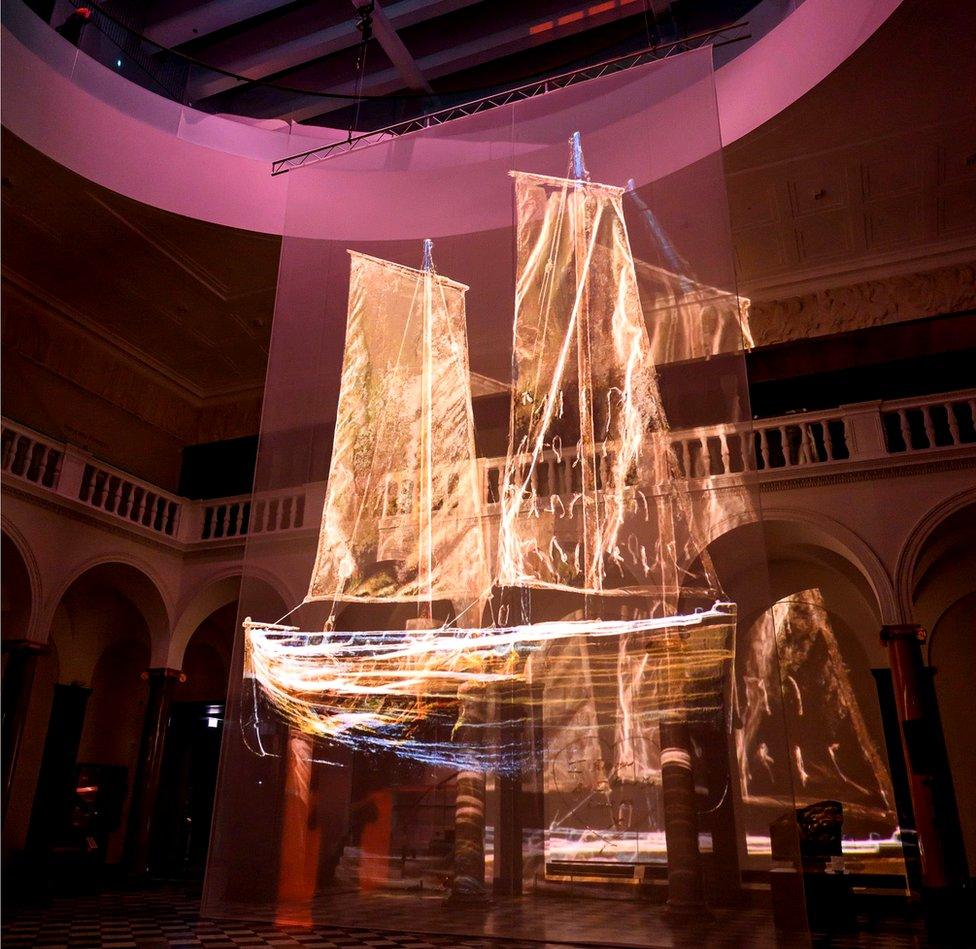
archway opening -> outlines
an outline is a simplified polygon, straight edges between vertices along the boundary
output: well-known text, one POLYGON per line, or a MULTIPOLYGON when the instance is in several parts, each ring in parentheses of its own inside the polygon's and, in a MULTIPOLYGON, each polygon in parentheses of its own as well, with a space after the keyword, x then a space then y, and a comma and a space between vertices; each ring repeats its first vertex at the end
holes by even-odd
MULTIPOLYGON (((167 653, 166 666, 181 672, 172 693, 150 844, 149 865, 155 876, 187 880, 202 879, 211 837, 211 823, 217 787, 223 741, 248 741, 238 725, 226 731, 228 705, 242 701, 243 652, 240 622, 245 614, 280 616, 287 608, 280 594, 270 581, 255 577, 226 576, 204 585, 191 597, 176 624, 167 653)), ((249 789, 236 783, 234 775, 223 774, 220 793, 230 796, 249 789)), ((259 812, 253 786, 240 807, 259 812)), ((238 823, 234 833, 247 833, 247 827, 238 823)), ((255 860, 262 856, 255 850, 255 860)))
POLYGON ((950 515, 932 530, 922 545, 912 570, 912 616, 929 631, 927 663, 934 669, 934 682, 969 871, 976 867, 976 779, 973 775, 972 762, 976 756, 976 738, 970 725, 976 710, 971 685, 976 677, 976 652, 974 648, 974 619, 976 608, 976 504, 970 504, 950 515))
POLYGON ((849 872, 903 876, 904 870, 896 797, 892 784, 888 739, 875 674, 888 668, 879 634, 883 594, 875 591, 880 577, 851 550, 857 546, 842 528, 779 517, 735 528, 708 547, 725 592, 739 607, 735 672, 734 770, 738 834, 745 837, 747 867, 772 848, 770 824, 787 811, 827 800, 838 800, 843 806, 842 843, 849 872))
POLYGON ((150 662, 152 642, 167 635, 166 608, 152 580, 132 565, 105 562, 87 570, 67 587, 53 615, 50 638, 58 657, 57 677, 47 715, 47 728, 26 847, 43 874, 56 885, 97 887, 108 868, 121 864, 125 847, 127 821, 139 765, 140 745, 148 690, 145 674, 150 662))
POLYGON ((217 608, 201 622, 190 638, 183 656, 181 681, 175 686, 165 741, 165 749, 153 824, 153 837, 150 864, 155 875, 169 878, 202 879, 208 847, 210 826, 216 790, 219 755, 237 622, 238 603, 236 599, 217 608))
POLYGON ((27 639, 32 609, 32 591, 29 573, 25 560, 16 544, 5 531, 2 535, 0 551, 0 562, 2 562, 2 574, 0 574, 0 611, 2 611, 2 637, 4 641, 27 639))
POLYGON ((3 640, 2 663, 2 734, 3 802, 4 814, 9 801, 29 708, 39 645, 28 640, 32 606, 32 591, 29 572, 25 560, 16 543, 4 532, 2 538, 0 582, 0 606, 3 610, 0 625, 3 640))

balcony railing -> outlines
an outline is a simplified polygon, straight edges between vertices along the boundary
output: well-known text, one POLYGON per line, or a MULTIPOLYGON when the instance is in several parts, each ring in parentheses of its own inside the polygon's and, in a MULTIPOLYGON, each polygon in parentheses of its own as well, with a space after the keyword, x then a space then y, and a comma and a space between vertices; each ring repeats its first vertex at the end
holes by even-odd
POLYGON ((810 467, 828 463, 850 460, 851 454, 846 419, 841 412, 809 413, 800 416, 683 432, 673 441, 679 467, 685 477, 700 478, 739 473, 810 467))
POLYGON ((54 489, 58 483, 63 455, 63 450, 55 444, 48 442, 29 430, 4 422, 0 444, 0 466, 3 472, 44 487, 54 489))
MULTIPOLYGON (((968 391, 926 398, 850 405, 827 412, 814 412, 735 424, 672 431, 672 442, 679 470, 685 478, 699 480, 756 474, 770 476, 802 474, 839 465, 871 461, 890 456, 913 455, 976 444, 976 392, 968 391)), ((545 460, 532 475, 536 494, 572 495, 580 490, 574 447, 558 453, 547 452, 545 460)), ((483 495, 488 504, 497 503, 506 459, 494 458, 482 460, 483 495)))
POLYGON ((961 394, 954 398, 939 397, 926 400, 907 400, 884 404, 881 416, 888 448, 891 453, 915 453, 949 447, 973 442, 976 437, 974 422, 976 418, 976 398, 971 394, 961 394))
MULTIPOLYGON (((752 422, 672 431, 672 442, 681 475, 692 480, 721 482, 744 477, 768 478, 801 476, 889 459, 906 459, 976 445, 976 389, 929 397, 849 405, 827 412, 811 412, 752 422)), ((247 536, 280 534, 315 528, 308 515, 321 507, 324 483, 209 501, 192 501, 170 493, 86 455, 73 446, 50 439, 16 423, 4 420, 0 445, 0 471, 12 482, 24 482, 143 531, 184 544, 236 542, 247 536)), ((579 491, 579 466, 575 464, 575 447, 550 454, 534 473, 537 493, 570 496, 579 491)), ((484 503, 497 504, 506 458, 480 458, 479 463, 484 503)), ((409 485, 388 476, 387 498, 409 496, 409 485)))
POLYGON ((13 480, 29 483, 142 530, 181 542, 190 543, 239 539, 249 534, 268 533, 296 530, 304 526, 306 491, 302 490, 222 499, 215 501, 194 501, 172 494, 111 466, 101 463, 70 445, 57 442, 9 420, 4 420, 0 440, 0 470, 13 480))
POLYGON ((148 486, 128 476, 94 463, 85 463, 77 499, 91 507, 155 532, 171 536, 176 534, 183 501, 178 497, 148 486))
POLYGON ((240 496, 202 504, 202 525, 199 540, 207 540, 240 537, 250 534, 264 534, 303 528, 306 498, 303 490, 296 493, 275 494, 265 497, 240 496))

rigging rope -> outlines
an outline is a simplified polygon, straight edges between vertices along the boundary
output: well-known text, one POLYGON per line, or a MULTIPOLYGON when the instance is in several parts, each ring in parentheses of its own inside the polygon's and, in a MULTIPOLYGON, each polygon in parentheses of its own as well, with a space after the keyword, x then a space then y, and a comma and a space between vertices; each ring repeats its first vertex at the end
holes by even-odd
POLYGON ((357 9, 357 22, 356 27, 362 35, 358 53, 356 66, 358 73, 356 82, 354 115, 348 130, 348 140, 352 141, 353 131, 358 128, 358 124, 363 96, 363 90, 365 79, 365 68, 368 45, 373 36, 373 16, 375 8, 375 0, 370 1, 357 9))

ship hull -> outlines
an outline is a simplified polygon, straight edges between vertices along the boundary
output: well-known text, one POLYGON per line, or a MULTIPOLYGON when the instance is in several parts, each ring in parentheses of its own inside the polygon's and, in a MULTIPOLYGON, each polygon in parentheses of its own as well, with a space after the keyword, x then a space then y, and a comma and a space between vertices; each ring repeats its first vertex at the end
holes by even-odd
POLYGON ((364 632, 307 632, 295 627, 245 622, 245 674, 254 681, 262 707, 306 733, 364 752, 391 752, 407 759, 476 771, 513 772, 524 768, 529 750, 499 739, 498 727, 505 725, 507 734, 539 704, 537 720, 559 720, 561 708, 579 700, 581 692, 559 696, 544 686, 565 650, 585 650, 601 667, 601 705, 627 703, 621 714, 644 729, 662 721, 713 719, 724 707, 727 672, 734 652, 735 605, 721 602, 708 610, 681 616, 623 620, 570 620, 483 629, 383 630, 364 632))

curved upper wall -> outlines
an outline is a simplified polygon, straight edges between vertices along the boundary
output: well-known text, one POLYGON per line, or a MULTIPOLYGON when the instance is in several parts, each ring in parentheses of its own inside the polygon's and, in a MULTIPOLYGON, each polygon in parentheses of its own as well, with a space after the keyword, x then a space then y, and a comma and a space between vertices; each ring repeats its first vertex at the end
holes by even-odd
MULTIPOLYGON (((278 122, 259 122, 204 114, 145 90, 79 52, 18 0, 3 0, 3 124, 27 143, 83 177, 142 202, 183 215, 229 226, 269 233, 283 232, 287 176, 270 177, 270 165, 276 159, 345 137, 345 132, 278 122)), ((761 125, 805 94, 851 55, 895 11, 901 0, 806 0, 794 13, 716 72, 715 79, 723 145, 727 145, 761 125)))

